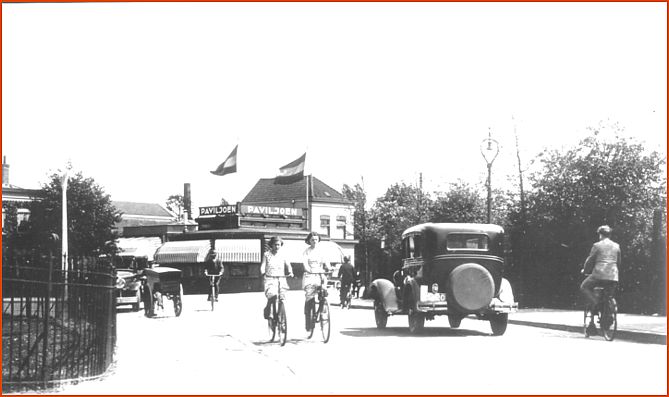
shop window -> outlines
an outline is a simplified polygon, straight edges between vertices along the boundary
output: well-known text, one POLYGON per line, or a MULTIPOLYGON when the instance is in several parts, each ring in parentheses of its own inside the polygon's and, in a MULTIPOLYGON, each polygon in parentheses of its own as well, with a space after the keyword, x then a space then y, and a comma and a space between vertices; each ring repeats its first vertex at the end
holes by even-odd
POLYGON ((330 237, 330 217, 327 215, 322 215, 320 218, 320 234, 325 236, 330 237))
POLYGON ((337 219, 337 233, 335 237, 338 238, 342 239, 346 239, 346 217, 344 216, 337 216, 336 221, 337 219))

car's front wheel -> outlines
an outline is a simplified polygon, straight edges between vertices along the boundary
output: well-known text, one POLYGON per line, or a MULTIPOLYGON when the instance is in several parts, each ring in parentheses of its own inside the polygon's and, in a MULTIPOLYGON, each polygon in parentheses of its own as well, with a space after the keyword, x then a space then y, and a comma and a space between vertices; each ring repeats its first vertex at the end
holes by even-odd
POLYGON ((414 334, 420 332, 424 328, 425 318, 424 314, 414 309, 409 309, 408 317, 409 325, 409 329, 410 333, 414 334))
POLYGON ((386 327, 387 323, 388 314, 386 312, 382 302, 377 298, 374 302, 374 311, 376 324, 377 328, 382 329, 386 327))
POLYGON ((507 329, 508 319, 508 313, 500 313, 492 316, 489 320, 491 327, 492 333, 496 336, 503 335, 507 329))

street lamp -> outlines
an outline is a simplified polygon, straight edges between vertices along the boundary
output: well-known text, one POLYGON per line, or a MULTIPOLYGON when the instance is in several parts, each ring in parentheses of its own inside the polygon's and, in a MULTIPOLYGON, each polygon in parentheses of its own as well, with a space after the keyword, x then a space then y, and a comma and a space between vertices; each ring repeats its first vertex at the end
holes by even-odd
POLYGON ((486 162, 487 166, 488 173, 487 182, 487 223, 491 223, 491 201, 492 197, 491 192, 491 171, 492 165, 499 152, 499 145, 497 141, 491 138, 491 132, 489 128, 489 136, 481 142, 480 146, 480 150, 483 157, 486 162))

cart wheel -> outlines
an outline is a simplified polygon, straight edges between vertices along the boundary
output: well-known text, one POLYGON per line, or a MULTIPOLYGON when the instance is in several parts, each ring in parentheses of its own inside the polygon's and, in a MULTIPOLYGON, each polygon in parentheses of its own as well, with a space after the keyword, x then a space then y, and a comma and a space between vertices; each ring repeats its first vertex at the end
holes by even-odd
POLYGON ((154 308, 153 295, 147 285, 143 290, 144 315, 147 317, 151 317, 155 315, 154 314, 153 306, 154 308))
POLYGON ((173 300, 175 316, 179 317, 182 311, 182 287, 180 284, 179 293, 179 294, 174 296, 173 300))

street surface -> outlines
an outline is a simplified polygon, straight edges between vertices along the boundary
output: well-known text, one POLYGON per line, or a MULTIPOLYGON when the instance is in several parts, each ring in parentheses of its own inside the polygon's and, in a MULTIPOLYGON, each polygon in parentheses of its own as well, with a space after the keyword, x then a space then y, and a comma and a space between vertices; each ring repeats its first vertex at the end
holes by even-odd
MULTIPOLYGON (((491 336, 489 323, 466 318, 459 329, 451 329, 445 316, 426 322, 426 329, 419 335, 409 335, 406 316, 390 316, 387 329, 379 330, 375 327, 373 311, 362 309, 343 310, 332 305, 332 335, 329 343, 324 344, 317 333, 309 340, 304 328, 302 291, 289 291, 287 300, 288 340, 285 346, 268 342, 266 323, 261 316, 265 300, 262 293, 225 294, 220 296, 215 311, 211 312, 205 295, 184 296, 184 311, 180 317, 174 317, 171 302, 166 300, 165 312, 152 319, 145 318, 142 312, 120 311, 118 315, 118 334, 116 364, 104 378, 63 387, 59 392, 65 394, 419 394, 667 394, 667 344, 635 342, 624 340, 606 341, 601 337, 586 339, 581 332, 519 325, 511 321, 505 335, 497 337, 491 336)), ((330 296, 331 301, 338 302, 338 297, 330 296)))

